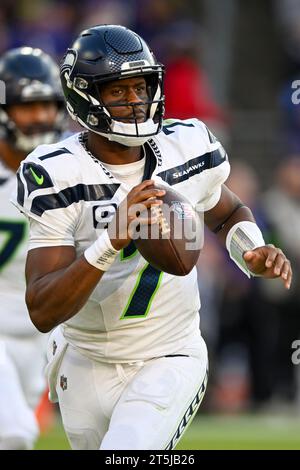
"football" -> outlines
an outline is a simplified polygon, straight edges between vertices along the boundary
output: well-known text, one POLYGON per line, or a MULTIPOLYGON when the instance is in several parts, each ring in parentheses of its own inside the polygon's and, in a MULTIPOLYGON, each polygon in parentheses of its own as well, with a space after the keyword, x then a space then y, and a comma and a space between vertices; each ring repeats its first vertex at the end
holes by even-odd
POLYGON ((139 230, 135 237, 134 242, 138 250, 145 259, 154 267, 164 272, 179 276, 183 276, 188 274, 196 264, 200 254, 203 238, 203 225, 199 216, 189 201, 179 193, 166 185, 156 184, 155 187, 166 191, 165 195, 159 198, 163 201, 162 206, 152 206, 150 210, 158 219, 157 223, 150 225, 140 225, 139 230))

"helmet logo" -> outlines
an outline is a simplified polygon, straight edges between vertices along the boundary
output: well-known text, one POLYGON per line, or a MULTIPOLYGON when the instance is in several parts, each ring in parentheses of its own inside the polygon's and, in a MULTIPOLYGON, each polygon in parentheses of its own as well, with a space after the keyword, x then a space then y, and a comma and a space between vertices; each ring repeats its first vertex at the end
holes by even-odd
POLYGON ((77 59, 78 53, 76 50, 69 49, 65 57, 61 67, 61 72, 63 75, 65 71, 68 71, 69 76, 70 76, 72 72, 75 65, 77 59))
POLYGON ((65 66, 72 67, 74 65, 76 57, 74 51, 71 51, 67 53, 63 63, 63 67, 65 66))

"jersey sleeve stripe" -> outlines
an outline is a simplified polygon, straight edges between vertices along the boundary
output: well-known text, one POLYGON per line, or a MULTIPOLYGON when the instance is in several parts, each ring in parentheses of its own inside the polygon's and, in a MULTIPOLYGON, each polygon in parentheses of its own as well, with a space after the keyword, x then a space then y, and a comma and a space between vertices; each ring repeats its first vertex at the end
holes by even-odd
POLYGON ((40 157, 37 157, 41 160, 44 160, 58 156, 64 154, 69 154, 73 155, 72 152, 71 152, 64 147, 65 148, 58 149, 57 151, 49 153, 49 154, 44 155, 40 157))
POLYGON ((44 195, 40 195, 35 197, 32 202, 31 211, 34 215, 42 216, 45 211, 67 207, 74 203, 77 203, 81 201, 98 201, 111 199, 121 184, 105 184, 91 185, 79 184, 75 186, 66 188, 60 192, 44 195))
POLYGON ((169 135, 174 133, 176 131, 171 130, 171 131, 168 129, 176 126, 191 127, 195 127, 193 123, 188 123, 180 122, 176 121, 176 122, 169 124, 165 124, 162 129, 165 135, 169 135))

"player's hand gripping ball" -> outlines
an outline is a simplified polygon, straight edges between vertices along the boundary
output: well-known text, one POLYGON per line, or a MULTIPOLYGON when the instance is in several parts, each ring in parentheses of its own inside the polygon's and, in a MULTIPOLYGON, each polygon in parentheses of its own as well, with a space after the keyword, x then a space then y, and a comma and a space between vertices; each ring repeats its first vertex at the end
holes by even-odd
POLYGON ((188 274, 196 264, 200 254, 203 238, 203 225, 199 216, 191 204, 187 199, 167 185, 156 184, 155 187, 166 191, 165 195, 159 198, 164 202, 161 206, 151 206, 150 210, 157 218, 157 223, 149 225, 142 225, 138 226, 134 238, 134 243, 141 254, 151 265, 160 270, 174 275, 183 276, 188 274))

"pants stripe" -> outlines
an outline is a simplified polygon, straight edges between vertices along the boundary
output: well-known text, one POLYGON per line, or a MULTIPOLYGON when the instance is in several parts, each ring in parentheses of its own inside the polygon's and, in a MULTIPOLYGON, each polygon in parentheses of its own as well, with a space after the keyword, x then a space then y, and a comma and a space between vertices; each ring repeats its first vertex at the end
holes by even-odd
POLYGON ((201 403, 205 393, 207 384, 208 376, 208 370, 207 370, 203 381, 200 387, 195 396, 192 400, 178 426, 173 436, 168 444, 165 448, 165 450, 172 450, 176 445, 183 435, 187 428, 188 424, 190 424, 196 413, 201 403))

